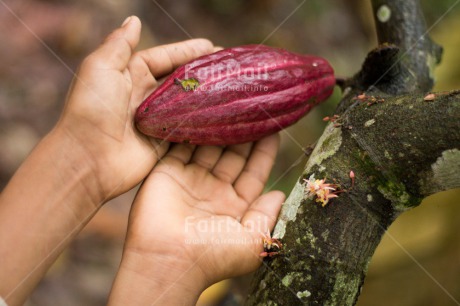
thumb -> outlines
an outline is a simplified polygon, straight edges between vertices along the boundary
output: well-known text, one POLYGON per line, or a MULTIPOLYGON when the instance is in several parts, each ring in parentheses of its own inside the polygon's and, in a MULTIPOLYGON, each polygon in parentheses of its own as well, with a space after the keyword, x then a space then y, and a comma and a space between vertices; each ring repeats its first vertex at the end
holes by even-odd
POLYGON ((265 233, 268 229, 271 233, 274 227, 279 213, 284 200, 285 200, 285 195, 280 191, 271 191, 265 194, 264 194, 258 198, 255 202, 250 205, 247 211, 242 219, 241 224, 246 228, 254 228, 253 235, 258 235, 261 233, 265 233))
MULTIPOLYGON (((272 232, 274 228, 283 203, 285 199, 285 195, 280 191, 271 191, 259 197, 249 208, 243 218, 241 223, 252 236, 254 241, 262 241, 263 236, 261 235, 268 232, 272 232)), ((258 255, 263 251, 262 244, 252 244, 253 252, 258 255)))
POLYGON ((102 45, 86 58, 85 63, 96 69, 113 69, 121 71, 126 68, 133 52, 133 50, 137 45, 139 41, 141 28, 141 23, 138 17, 134 16, 129 16, 123 23, 121 27, 115 30, 107 37, 102 45))
MULTIPOLYGON (((263 250, 262 238, 262 233, 266 233, 267 229, 271 232, 274 227, 280 210, 285 197, 283 193, 279 191, 271 191, 259 197, 248 209, 246 213, 242 218, 241 223, 245 229, 245 231, 249 236, 245 243, 233 244, 230 250, 225 251, 225 265, 229 270, 222 274, 226 277, 234 277, 254 271, 259 267, 262 261, 260 255, 263 250)), ((232 238, 236 241, 241 238, 241 232, 233 233, 238 236, 232 238)))

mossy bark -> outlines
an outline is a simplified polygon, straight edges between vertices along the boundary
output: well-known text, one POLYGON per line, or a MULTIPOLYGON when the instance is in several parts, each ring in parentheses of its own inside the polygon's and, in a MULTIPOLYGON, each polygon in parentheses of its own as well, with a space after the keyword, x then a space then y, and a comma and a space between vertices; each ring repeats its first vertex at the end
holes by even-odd
POLYGON ((338 119, 328 125, 308 161, 303 174, 297 182, 282 209, 273 236, 281 240, 284 246, 280 255, 266 260, 254 279, 246 305, 354 305, 359 295, 370 260, 385 231, 400 213, 419 204, 424 197, 439 191, 460 187, 460 95, 457 91, 440 93, 425 98, 433 83, 431 72, 434 64, 440 60, 440 48, 424 36, 426 29, 417 1, 387 0, 373 0, 373 4, 379 38, 381 45, 370 53, 359 73, 341 84, 345 94, 336 111, 338 119), (340 186, 341 193, 324 207, 305 192, 306 181, 311 176, 340 186), (351 171, 355 173, 355 183, 352 188, 351 171), (384 5, 391 11, 381 11, 384 5))
POLYGON ((398 64, 399 72, 405 77, 400 79, 396 90, 391 93, 395 94, 418 91, 424 92, 430 90, 434 84, 433 75, 433 71, 436 65, 441 59, 442 48, 436 44, 430 39, 418 0, 371 0, 372 4, 378 39, 380 44, 389 43, 396 45, 402 50, 398 64))
POLYGON ((265 304, 293 305, 303 302, 312 305, 354 305, 365 277, 368 264, 385 230, 401 212, 418 205, 425 196, 449 188, 460 187, 460 163, 460 93, 441 93, 432 101, 425 101, 423 95, 408 95, 386 98, 372 105, 373 95, 358 101, 334 123, 329 124, 311 156, 304 172, 285 203, 273 235, 283 241, 284 249, 281 255, 266 261, 255 277, 253 289, 248 301, 249 305, 265 304), (324 178, 340 186, 344 192, 323 207, 313 199, 305 197, 305 182, 313 173, 316 178, 324 178), (442 171, 448 174, 454 172, 457 177, 446 186, 442 171), (355 185, 351 188, 350 169, 355 173, 355 185))

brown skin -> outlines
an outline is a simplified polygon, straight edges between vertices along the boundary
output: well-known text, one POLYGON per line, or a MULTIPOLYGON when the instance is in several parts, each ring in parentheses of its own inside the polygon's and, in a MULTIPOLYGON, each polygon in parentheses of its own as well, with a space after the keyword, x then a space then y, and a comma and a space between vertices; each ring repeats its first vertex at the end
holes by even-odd
MULTIPOLYGON (((124 26, 114 31, 99 48, 85 59, 73 83, 63 114, 55 127, 37 146, 21 166, 0 195, 0 280, 0 294, 9 305, 21 305, 62 251, 94 215, 105 202, 136 186, 151 170, 168 149, 168 143, 149 139, 136 131, 133 124, 133 112, 140 103, 157 85, 156 79, 172 72, 176 67, 202 55, 212 52, 214 48, 209 41, 201 39, 192 40, 133 53, 139 39, 141 25, 139 19, 132 16, 124 26)), ((233 269, 218 261, 225 247, 205 253, 207 262, 199 263, 186 271, 203 253, 202 249, 185 245, 179 228, 159 227, 160 222, 168 221, 180 226, 183 215, 212 217, 212 209, 205 216, 205 210, 225 205, 225 210, 218 210, 220 217, 224 214, 244 216, 248 220, 260 213, 275 218, 284 197, 278 193, 272 193, 259 198, 255 191, 261 192, 276 153, 277 141, 274 136, 253 145, 257 149, 249 150, 250 144, 228 149, 222 155, 214 153, 224 149, 213 147, 202 147, 195 150, 191 163, 187 163, 187 154, 191 155, 190 147, 179 145, 173 147, 142 187, 133 207, 123 259, 112 293, 111 304, 134 300, 133 291, 137 290, 136 297, 138 304, 151 304, 154 299, 149 295, 164 285, 160 275, 169 275, 170 292, 188 292, 189 301, 195 300, 203 288, 215 281, 230 276, 233 269), (237 168, 242 174, 232 183, 218 175, 229 171, 235 174, 237 168), (211 169, 204 167, 200 162, 211 163, 211 159, 217 165, 211 169), (256 186, 247 190, 252 181, 251 177, 261 180, 256 186), (244 151, 242 155, 232 155, 231 150, 244 151), (168 202, 161 206, 148 204, 157 203, 168 202), (168 273, 151 273, 168 269, 168 273), (170 179, 158 179, 169 175, 170 179), (175 156, 185 157, 179 161, 175 156)), ((236 269, 236 274, 248 272, 261 263, 251 252, 258 249, 255 245, 246 256, 242 250, 235 253, 234 262, 250 257, 248 263, 236 269)), ((165 294, 161 301, 174 302, 175 296, 165 294)))
POLYGON ((278 135, 273 135, 255 143, 230 146, 225 149, 211 146, 194 148, 189 145, 175 145, 155 168, 144 183, 137 196, 131 211, 127 240, 125 245, 122 263, 116 279, 110 301, 111 305, 142 304, 147 301, 151 304, 195 305, 200 293, 208 286, 217 281, 253 271, 260 265, 261 259, 259 255, 263 250, 261 232, 273 229, 284 195, 280 192, 274 191, 260 196, 274 161, 279 143, 278 135))

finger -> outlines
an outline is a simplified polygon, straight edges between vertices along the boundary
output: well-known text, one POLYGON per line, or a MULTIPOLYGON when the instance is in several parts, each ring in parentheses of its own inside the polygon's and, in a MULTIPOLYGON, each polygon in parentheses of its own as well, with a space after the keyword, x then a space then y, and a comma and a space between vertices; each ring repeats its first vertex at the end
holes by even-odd
POLYGON ((112 32, 105 40, 103 44, 85 59, 84 64, 89 65, 93 68, 104 69, 115 69, 121 71, 125 69, 132 55, 132 51, 137 45, 139 41, 141 28, 141 21, 135 16, 130 16, 121 27, 112 32))
POLYGON ((200 56, 208 54, 213 52, 213 45, 209 40, 203 39, 194 39, 172 44, 160 46, 138 52, 139 54, 147 64, 153 76, 157 78, 170 73, 179 66, 185 64, 194 59, 200 56))
MULTIPOLYGON (((271 232, 274 227, 280 210, 285 197, 283 193, 278 191, 273 191, 259 197, 249 208, 241 221, 241 223, 244 228, 243 233, 247 233, 245 243, 235 244, 231 245, 231 249, 224 252, 221 256, 226 258, 225 262, 229 268, 226 274, 230 277, 248 273, 255 270, 261 264, 260 255, 263 251, 262 237, 261 233, 265 233, 267 229, 271 232), (232 252, 232 256, 227 256, 229 251, 232 252)), ((243 236, 239 231, 233 239, 237 241, 243 236)))
POLYGON ((215 46, 213 50, 215 52, 217 52, 223 50, 224 48, 220 46, 215 46))
POLYGON ((195 149, 195 146, 190 144, 185 144, 179 143, 181 144, 174 144, 168 152, 163 159, 163 162, 166 163, 168 162, 168 159, 173 159, 178 160, 184 164, 184 165, 188 163, 190 160, 195 149))
POLYGON ((243 169, 246 163, 252 147, 253 143, 244 143, 246 144, 234 145, 230 146, 226 148, 221 157, 213 169, 212 174, 216 177, 225 182, 233 184, 243 169))
POLYGON ((283 203, 285 199, 285 195, 280 191, 271 191, 261 196, 253 203, 252 203, 243 217, 241 223, 246 229, 249 232, 256 238, 261 235, 259 233, 265 233, 267 230, 271 232, 275 225, 280 211, 283 203))
POLYGON ((195 151, 191 160, 193 162, 206 169, 211 170, 212 170, 218 161, 222 153, 223 149, 223 147, 217 146, 199 146, 195 151))
POLYGON ((272 191, 258 198, 246 211, 241 220, 241 224, 234 218, 214 219, 225 226, 219 226, 219 230, 214 231, 212 230, 206 232, 208 241, 218 241, 218 245, 213 245, 209 253, 213 257, 208 257, 203 253, 204 258, 208 258, 210 263, 217 261, 213 267, 214 276, 218 274, 226 278, 234 277, 254 271, 261 263, 260 254, 263 250, 262 238, 261 233, 265 233, 267 229, 271 231, 275 224, 282 204, 285 198, 284 193, 277 191, 272 191))
POLYGON ((249 203, 253 202, 260 194, 263 190, 266 183, 275 160, 280 141, 278 133, 264 138, 261 140, 255 143, 250 156, 242 172, 235 182, 234 185, 237 194, 249 203))
POLYGON ((134 113, 137 108, 152 91, 158 86, 158 82, 152 75, 149 68, 145 62, 142 58, 137 52, 132 57, 128 65, 128 69, 132 80, 132 90, 130 106, 131 112, 134 113))

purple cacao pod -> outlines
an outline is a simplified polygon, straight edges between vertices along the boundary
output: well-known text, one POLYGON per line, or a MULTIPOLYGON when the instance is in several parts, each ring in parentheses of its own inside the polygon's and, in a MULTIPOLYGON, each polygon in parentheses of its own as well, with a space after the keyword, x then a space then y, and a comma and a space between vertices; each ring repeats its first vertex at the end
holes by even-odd
POLYGON ((201 145, 227 145, 254 141, 278 131, 296 122, 308 112, 311 108, 331 95, 335 82, 333 69, 325 59, 316 56, 295 54, 285 50, 261 45, 248 45, 222 50, 199 58, 180 67, 167 78, 138 108, 135 117, 136 126, 143 134, 173 142, 184 142, 201 145))

